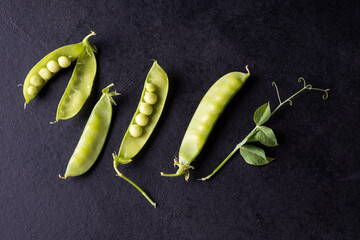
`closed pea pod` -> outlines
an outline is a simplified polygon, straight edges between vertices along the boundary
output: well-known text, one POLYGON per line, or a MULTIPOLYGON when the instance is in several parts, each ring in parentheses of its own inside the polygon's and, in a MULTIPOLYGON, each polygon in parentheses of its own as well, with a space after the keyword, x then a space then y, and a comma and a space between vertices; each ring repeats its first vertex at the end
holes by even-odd
POLYGON ((163 69, 158 65, 157 61, 155 61, 147 76, 138 107, 123 138, 118 154, 113 154, 114 163, 113 161, 114 168, 118 175, 127 181, 140 191, 155 208, 156 205, 150 198, 141 188, 129 179, 119 172, 118 167, 119 164, 126 164, 131 162, 133 157, 135 157, 140 151, 148 140, 154 129, 160 117, 163 110, 168 92, 169 83, 167 75, 163 69), (146 101, 145 96, 151 92, 150 100, 146 101))
POLYGON ((61 68, 65 68, 70 66, 71 62, 75 60, 79 57, 86 47, 88 43, 88 38, 96 34, 93 32, 85 37, 83 41, 79 43, 65 46, 57 49, 47 55, 36 64, 30 71, 25 79, 23 89, 23 93, 25 100, 25 106, 35 97, 44 86, 48 80, 50 80, 61 68))
POLYGON ((106 139, 110 125, 112 116, 112 104, 116 105, 112 97, 119 94, 115 92, 109 92, 109 88, 114 85, 112 84, 102 90, 103 93, 100 99, 94 107, 86 124, 84 130, 76 147, 73 154, 70 159, 64 177, 59 176, 62 178, 66 178, 70 176, 78 176, 88 171, 95 162, 101 151, 106 139))
POLYGON ((202 149, 217 120, 231 99, 243 85, 250 75, 247 65, 246 67, 247 73, 237 72, 232 72, 225 75, 214 83, 204 96, 197 108, 192 118, 182 141, 179 152, 179 160, 175 159, 175 165, 179 167, 179 168, 175 174, 169 174, 161 173, 162 176, 173 177, 184 175, 187 181, 189 177, 189 169, 193 168, 190 164, 198 155, 202 149))

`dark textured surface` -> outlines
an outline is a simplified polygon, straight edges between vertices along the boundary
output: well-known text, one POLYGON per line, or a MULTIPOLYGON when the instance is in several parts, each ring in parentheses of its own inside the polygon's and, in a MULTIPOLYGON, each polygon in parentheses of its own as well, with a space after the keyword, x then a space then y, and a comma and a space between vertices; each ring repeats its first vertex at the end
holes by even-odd
POLYGON ((35 1, 0 1, 0 73, 2 86, 0 90, 0 138, 1 154, 0 183, 0 239, 295 239, 360 239, 360 202, 359 125, 359 59, 360 1, 207 1, 203 4, 196 1, 160 1, 35 1), (98 34, 90 40, 98 47, 98 72, 92 94, 82 111, 73 119, 49 125, 55 118, 57 105, 71 75, 71 69, 61 71, 23 111, 22 89, 16 87, 35 63, 52 50, 67 44, 79 42, 92 29, 98 34), (133 163, 122 168, 123 172, 146 190, 158 204, 156 210, 129 184, 116 177, 112 165, 111 153, 118 150, 121 140, 138 102, 144 80, 154 57, 167 72, 171 83, 167 105, 157 128, 145 149, 133 163), (194 164, 195 168, 188 183, 182 178, 161 178, 160 171, 172 172, 172 158, 177 154, 184 133, 192 115, 204 93, 219 77, 231 71, 243 71, 247 63, 252 73, 247 84, 231 102, 220 119, 202 152, 194 164), (276 80, 282 97, 288 96, 302 86, 296 80, 302 76, 315 87, 331 88, 329 100, 322 101, 320 92, 307 92, 295 99, 293 107, 286 106, 267 124, 273 128, 281 145, 268 151, 269 155, 276 156, 277 160, 267 166, 255 167, 247 165, 238 154, 209 182, 198 182, 194 180, 210 173, 217 165, 253 127, 252 116, 254 109, 269 100, 274 107, 278 103, 271 82, 276 80), (101 89, 113 81, 122 96, 116 98, 117 104, 108 139, 97 162, 89 172, 83 176, 63 181, 57 177, 59 173, 63 173, 101 89))

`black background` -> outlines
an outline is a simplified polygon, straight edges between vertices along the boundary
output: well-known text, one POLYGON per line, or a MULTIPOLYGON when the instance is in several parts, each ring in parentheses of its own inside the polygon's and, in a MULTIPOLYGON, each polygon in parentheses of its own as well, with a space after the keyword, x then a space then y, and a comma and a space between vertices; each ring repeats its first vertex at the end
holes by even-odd
POLYGON ((0 187, 0 239, 360 239, 359 194, 360 167, 359 160, 359 61, 360 1, 162 1, 0 1, 0 73, 2 86, 0 90, 0 144, 1 148, 0 187), (55 120, 57 105, 71 76, 72 68, 60 71, 24 111, 21 84, 30 69, 46 54, 59 47, 81 41, 92 29, 98 34, 89 40, 100 50, 97 55, 98 69, 92 93, 81 112, 72 119, 52 125, 48 122, 55 120), (167 103, 158 126, 144 149, 134 162, 121 168, 123 173, 143 187, 158 204, 156 210, 130 185, 116 176, 112 166, 112 152, 117 151, 138 102, 146 75, 152 64, 151 59, 156 59, 168 74, 171 85, 167 103), (176 172, 172 165, 190 119, 205 92, 219 78, 230 71, 243 71, 248 63, 252 76, 224 111, 197 160, 189 182, 185 182, 183 178, 162 178, 159 171, 176 172), (265 151, 278 159, 266 166, 256 167, 246 164, 238 154, 209 182, 199 182, 194 179, 208 175, 244 137, 253 128, 252 115, 256 108, 268 101, 274 107, 278 104, 272 82, 276 81, 284 99, 303 86, 296 80, 302 76, 315 87, 331 88, 329 99, 323 102, 321 92, 308 91, 296 98, 292 107, 285 106, 267 123, 276 133, 280 146, 265 151), (65 180, 58 179, 58 173, 63 174, 93 106, 99 98, 101 89, 112 82, 122 95, 116 98, 112 125, 103 150, 95 165, 83 176, 65 180))

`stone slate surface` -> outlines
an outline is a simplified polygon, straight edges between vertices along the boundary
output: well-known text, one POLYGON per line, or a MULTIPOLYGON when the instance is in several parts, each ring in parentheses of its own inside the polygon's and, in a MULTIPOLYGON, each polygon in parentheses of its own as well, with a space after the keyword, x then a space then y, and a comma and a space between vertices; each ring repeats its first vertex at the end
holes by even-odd
POLYGON ((38 1, 2 0, 0 4, 0 73, 2 86, 0 90, 0 144, 1 148, 0 189, 0 239, 277 239, 360 239, 360 222, 359 107, 360 3, 356 1, 160 1, 56 1, 38 1), (57 106, 72 73, 70 69, 61 71, 24 110, 21 84, 31 67, 49 52, 64 45, 79 42, 92 29, 98 34, 90 40, 100 49, 97 55, 98 69, 92 94, 79 114, 72 119, 49 125, 55 118, 57 106), (143 187, 158 204, 156 210, 131 186, 116 176, 112 166, 112 153, 117 150, 137 105, 145 77, 152 64, 151 59, 156 59, 168 74, 170 81, 169 97, 162 117, 149 142, 133 163, 121 168, 123 173, 143 187), (244 71, 247 63, 252 73, 251 78, 226 108, 212 132, 202 152, 194 163, 195 168, 188 183, 182 178, 162 178, 159 171, 174 172, 173 162, 190 119, 203 95, 218 78, 231 71, 244 71), (260 167, 247 165, 238 153, 212 180, 201 182, 195 180, 210 173, 245 136, 253 127, 252 115, 256 108, 269 100, 273 109, 278 103, 272 84, 275 80, 284 99, 303 86, 296 81, 301 76, 315 87, 331 88, 329 99, 323 102, 321 92, 307 92, 294 99, 292 107, 286 105, 267 123, 276 133, 281 146, 265 150, 268 154, 277 158, 273 163, 260 167), (93 106, 99 98, 101 89, 112 82, 122 95, 116 98, 112 125, 102 153, 90 171, 83 176, 65 180, 58 179, 58 173, 63 174, 93 106))

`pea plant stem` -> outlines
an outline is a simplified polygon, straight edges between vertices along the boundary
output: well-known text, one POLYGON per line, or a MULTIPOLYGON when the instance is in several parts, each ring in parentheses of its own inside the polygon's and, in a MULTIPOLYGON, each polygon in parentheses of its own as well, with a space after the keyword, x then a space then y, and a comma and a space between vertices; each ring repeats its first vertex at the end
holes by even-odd
POLYGON ((201 180, 204 181, 210 178, 220 170, 230 159, 246 142, 251 135, 257 130, 258 126, 256 126, 241 142, 237 145, 236 146, 233 150, 222 162, 211 174, 203 178, 197 180, 201 180))
MULTIPOLYGON (((247 141, 252 134, 257 130, 258 126, 257 124, 256 126, 240 143, 236 145, 236 146, 234 149, 223 161, 211 174, 203 178, 199 179, 200 180, 204 181, 209 179, 210 178, 220 170, 231 158, 247 141)), ((307 88, 305 87, 300 90, 284 101, 282 102, 279 95, 277 88, 276 89, 279 102, 279 104, 272 112, 270 116, 270 117, 282 106, 287 102, 289 102, 291 106, 292 105, 291 98, 295 97, 298 94, 307 88)))
POLYGON ((114 168, 117 173, 117 177, 118 176, 124 179, 125 180, 137 189, 156 209, 156 204, 138 185, 124 175, 119 171, 117 167, 118 166, 118 162, 117 164, 115 160, 113 163, 114 168))
POLYGON ((291 96, 289 98, 282 102, 279 95, 277 88, 276 87, 279 103, 279 105, 271 112, 271 116, 282 106, 286 103, 289 102, 290 105, 292 105, 292 103, 291 99, 293 98, 304 90, 307 89, 311 90, 306 86, 304 86, 304 87, 291 96))
MULTIPOLYGON (((272 84, 275 87, 279 104, 270 114, 269 118, 279 109, 286 103, 289 103, 290 106, 292 106, 292 99, 306 89, 309 90, 315 90, 324 92, 323 99, 326 100, 328 96, 328 91, 330 91, 330 89, 325 89, 313 88, 311 84, 306 84, 305 79, 299 77, 298 82, 303 82, 304 84, 303 88, 302 88, 288 98, 284 101, 281 100, 277 86, 274 81, 272 84)), ((257 126, 234 148, 234 149, 222 162, 211 174, 203 178, 197 180, 201 180, 204 181, 210 178, 222 168, 231 158, 248 140, 257 130, 259 127, 259 125, 255 125, 257 126)))

